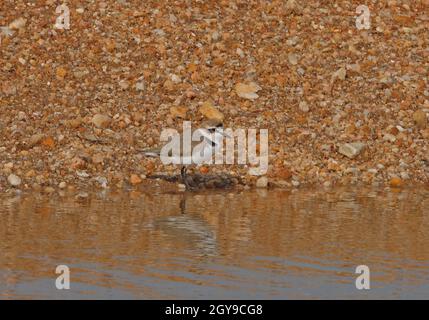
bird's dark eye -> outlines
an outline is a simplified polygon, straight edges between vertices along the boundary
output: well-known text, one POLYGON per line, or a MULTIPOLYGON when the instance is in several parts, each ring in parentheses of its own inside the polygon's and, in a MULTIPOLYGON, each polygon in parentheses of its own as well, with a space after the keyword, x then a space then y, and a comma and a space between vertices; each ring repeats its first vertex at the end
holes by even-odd
POLYGON ((208 128, 208 130, 210 133, 214 133, 216 129, 217 128, 208 128))

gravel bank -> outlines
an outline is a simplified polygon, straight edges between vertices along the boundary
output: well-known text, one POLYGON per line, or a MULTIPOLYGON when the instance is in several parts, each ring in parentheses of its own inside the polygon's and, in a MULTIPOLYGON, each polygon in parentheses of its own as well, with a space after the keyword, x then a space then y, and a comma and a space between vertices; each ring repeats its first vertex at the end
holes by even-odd
POLYGON ((165 128, 181 128, 183 120, 193 121, 196 127, 206 117, 222 117, 228 128, 269 128, 270 164, 267 179, 249 176, 247 167, 240 165, 202 167, 194 169, 201 174, 224 173, 240 177, 248 185, 297 187, 308 184, 323 185, 375 184, 397 186, 429 183, 429 1, 371 1, 371 26, 370 30, 358 30, 355 25, 355 11, 362 1, 264 1, 69 1, 71 17, 70 30, 55 30, 57 1, 20 1, 2 0, 0 6, 1 42, 0 51, 0 190, 42 188, 48 192, 73 186, 122 187, 126 185, 144 185, 146 177, 155 174, 177 174, 178 168, 163 165, 155 159, 146 159, 136 150, 159 145, 160 131, 165 128))

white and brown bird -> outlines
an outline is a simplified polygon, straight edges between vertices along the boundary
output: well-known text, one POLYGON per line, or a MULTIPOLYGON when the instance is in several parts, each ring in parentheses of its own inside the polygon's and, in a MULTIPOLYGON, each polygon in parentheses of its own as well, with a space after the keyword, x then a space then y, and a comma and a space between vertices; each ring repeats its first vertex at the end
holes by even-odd
MULTIPOLYGON (((223 125, 222 121, 215 119, 210 119, 203 122, 198 130, 202 139, 199 141, 190 141, 191 145, 189 152, 185 155, 182 143, 183 139, 183 132, 180 136, 180 139, 175 140, 180 144, 177 146, 180 151, 177 155, 172 152, 175 148, 169 145, 170 149, 167 156, 174 163, 182 165, 181 172, 181 178, 187 189, 191 188, 187 181, 186 176, 187 166, 195 162, 193 156, 196 152, 202 156, 198 158, 199 164, 211 159, 215 152, 223 143, 223 137, 229 137, 223 130, 223 125)), ((145 156, 152 157, 157 157, 161 158, 161 153, 164 146, 157 148, 141 150, 145 156)))

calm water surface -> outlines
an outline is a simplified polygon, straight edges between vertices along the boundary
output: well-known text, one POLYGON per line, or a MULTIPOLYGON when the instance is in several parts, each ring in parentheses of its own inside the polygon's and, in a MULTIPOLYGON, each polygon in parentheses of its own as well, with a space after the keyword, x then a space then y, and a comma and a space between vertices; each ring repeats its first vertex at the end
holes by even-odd
POLYGON ((429 298, 429 189, 412 190, 352 189, 281 191, 266 191, 222 192, 189 194, 132 192, 128 193, 96 193, 78 201, 74 196, 18 195, 0 195, 0 299, 22 298, 27 299, 97 299, 101 298, 162 299, 242 299, 322 299, 327 298, 366 299, 429 298), (371 270, 371 290, 361 291, 355 288, 355 267, 366 264, 371 270), (71 290, 57 290, 55 286, 55 267, 63 263, 71 270, 71 290))

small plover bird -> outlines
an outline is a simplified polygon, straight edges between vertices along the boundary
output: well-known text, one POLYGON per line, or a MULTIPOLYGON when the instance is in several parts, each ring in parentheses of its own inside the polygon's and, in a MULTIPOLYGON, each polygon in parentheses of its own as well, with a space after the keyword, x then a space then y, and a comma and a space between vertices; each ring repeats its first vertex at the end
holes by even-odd
MULTIPOLYGON (((192 164, 193 162, 192 156, 195 150, 196 151, 203 156, 198 159, 199 163, 202 163, 207 160, 211 159, 218 147, 220 147, 223 143, 223 138, 230 136, 223 132, 223 125, 222 121, 215 119, 210 119, 203 122, 198 130, 200 130, 200 135, 204 138, 200 141, 191 141, 191 149, 189 154, 183 155, 183 144, 180 150, 180 155, 173 155, 170 149, 168 156, 172 161, 174 163, 179 163, 182 165, 181 172, 181 178, 187 189, 191 189, 191 187, 188 183, 186 177, 187 165, 192 164)), ((145 156, 152 157, 161 157, 161 153, 162 147, 158 148, 141 150, 145 156)), ((178 141, 181 144, 183 140, 183 133, 178 141)))

